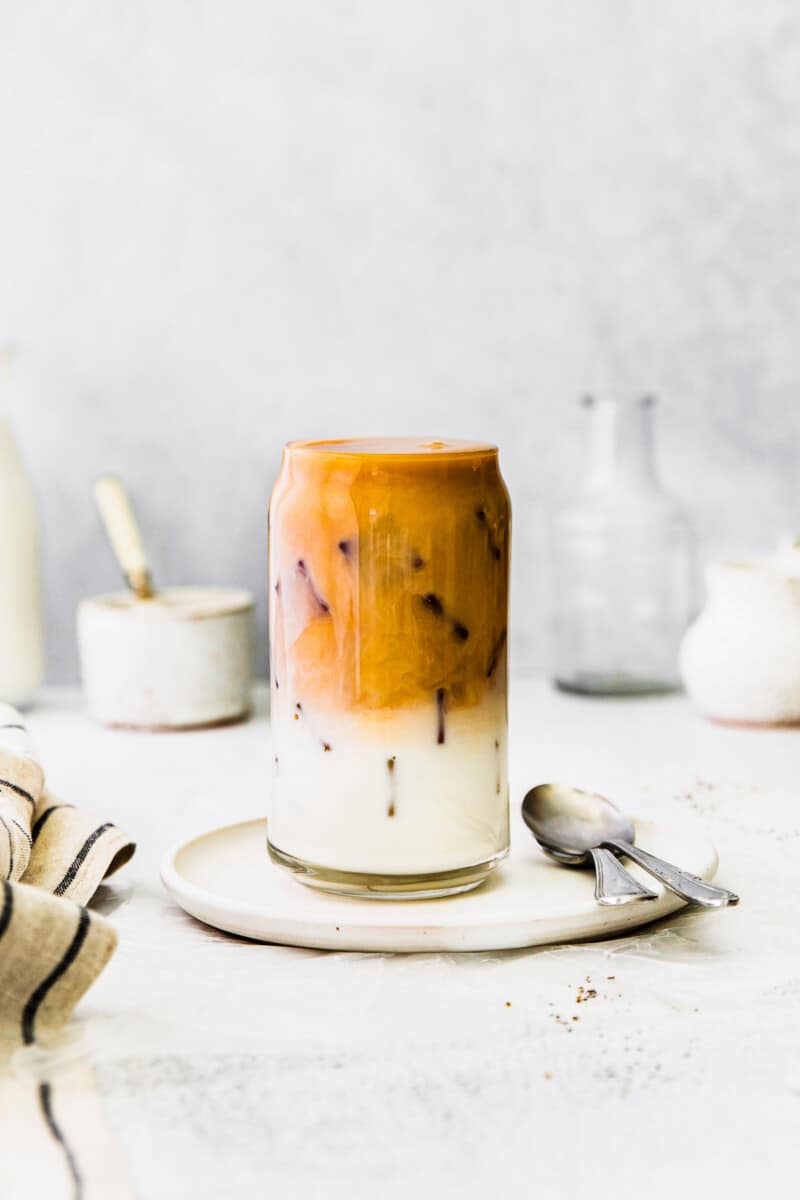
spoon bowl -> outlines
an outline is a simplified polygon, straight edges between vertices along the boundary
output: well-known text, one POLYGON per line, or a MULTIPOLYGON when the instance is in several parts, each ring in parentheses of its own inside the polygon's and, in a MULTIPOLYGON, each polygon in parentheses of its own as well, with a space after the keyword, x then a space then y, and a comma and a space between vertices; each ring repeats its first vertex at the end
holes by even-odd
POLYGON ((533 788, 525 796, 522 807, 523 818, 546 855, 563 866, 594 869, 596 878, 595 897, 600 905, 616 905, 656 899, 658 894, 645 887, 626 870, 610 850, 603 847, 598 840, 596 814, 598 801, 602 811, 608 810, 607 828, 632 828, 630 821, 602 797, 583 792, 562 784, 544 784, 533 788))
POLYGON ((533 787, 525 796, 522 807, 523 819, 538 840, 552 850, 558 850, 558 857, 568 856, 586 858, 592 849, 612 839, 633 843, 635 836, 634 823, 605 797, 559 783, 547 783, 533 787))

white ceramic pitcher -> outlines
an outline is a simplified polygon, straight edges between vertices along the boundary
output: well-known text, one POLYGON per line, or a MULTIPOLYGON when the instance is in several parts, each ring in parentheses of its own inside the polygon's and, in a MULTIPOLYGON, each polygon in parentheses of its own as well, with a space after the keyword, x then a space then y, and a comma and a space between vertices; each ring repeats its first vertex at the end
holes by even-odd
POLYGON ((758 725, 800 724, 800 551, 790 550, 769 558, 710 563, 706 571, 707 605, 684 637, 680 655, 680 667, 684 685, 691 698, 706 715, 718 721, 758 725))

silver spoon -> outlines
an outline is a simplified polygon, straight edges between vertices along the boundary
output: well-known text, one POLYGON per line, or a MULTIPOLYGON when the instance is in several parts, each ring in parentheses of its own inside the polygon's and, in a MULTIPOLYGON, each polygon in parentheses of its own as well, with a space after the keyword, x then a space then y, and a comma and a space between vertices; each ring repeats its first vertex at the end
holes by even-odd
POLYGON ((540 846, 546 855, 562 865, 595 868, 595 901, 601 905, 619 905, 632 902, 654 900, 658 898, 658 894, 643 885, 631 875, 611 851, 601 847, 595 847, 584 853, 574 854, 548 846, 540 842, 540 846))
MULTIPOLYGON (((628 857, 689 903, 715 908, 738 904, 739 897, 728 890, 707 882, 635 846, 635 833, 633 822, 604 797, 563 784, 543 784, 535 787, 526 794, 522 804, 522 817, 538 841, 551 855, 567 865, 580 865, 598 848, 628 857)), ((598 889, 602 889, 598 870, 598 889)))
POLYGON ((538 821, 538 807, 533 793, 540 791, 536 787, 524 798, 522 810, 523 819, 533 833, 546 855, 562 865, 595 868, 595 899, 598 904, 606 906, 657 899, 659 894, 644 886, 630 874, 611 851, 602 847, 591 847, 585 851, 566 850, 544 840, 544 822, 538 821))

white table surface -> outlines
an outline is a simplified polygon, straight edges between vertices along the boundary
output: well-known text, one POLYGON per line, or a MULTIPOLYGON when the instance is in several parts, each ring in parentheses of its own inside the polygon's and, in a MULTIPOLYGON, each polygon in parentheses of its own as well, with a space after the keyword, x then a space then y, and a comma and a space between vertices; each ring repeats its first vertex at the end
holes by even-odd
POLYGON ((157 867, 166 848, 190 833, 262 812, 268 801, 270 734, 263 707, 247 725, 199 733, 152 735, 102 730, 87 721, 75 691, 50 689, 28 718, 53 791, 117 821, 138 839, 138 855, 96 902, 118 926, 121 944, 110 966, 76 1011, 71 1038, 93 1065, 102 1106, 143 1200, 278 1196, 379 1197, 575 1196, 582 1187, 596 1196, 685 1194, 764 1195, 795 1167, 800 1109, 800 937, 797 908, 800 873, 800 732, 724 730, 701 721, 682 697, 603 701, 564 696, 537 680, 512 689, 512 803, 534 782, 561 777, 606 793, 641 816, 696 818, 721 852, 720 881, 741 893, 741 906, 719 913, 682 912, 633 935, 608 942, 493 954, 393 956, 332 953, 253 944, 217 934, 184 915, 161 889, 157 867), (597 998, 576 1005, 578 986, 596 988, 597 998), (616 1185, 599 1174, 615 1160, 616 1185))

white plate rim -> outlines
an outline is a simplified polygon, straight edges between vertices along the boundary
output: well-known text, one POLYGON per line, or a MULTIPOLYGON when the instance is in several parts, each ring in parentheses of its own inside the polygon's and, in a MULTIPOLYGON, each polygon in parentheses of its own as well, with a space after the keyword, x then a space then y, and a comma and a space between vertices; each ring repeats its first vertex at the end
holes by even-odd
MULTIPOLYGON (((683 900, 667 892, 651 903, 602 908, 590 898, 570 904, 553 917, 515 915, 499 918, 496 912, 471 912, 448 922, 414 921, 412 915, 429 916, 431 903, 452 918, 457 913, 460 896, 440 900, 381 901, 332 896, 302 887, 305 900, 311 894, 325 903, 344 906, 346 916, 321 909, 317 923, 332 926, 328 931, 313 933, 315 921, 307 916, 271 915, 260 905, 202 888, 183 875, 176 864, 179 856, 198 841, 251 826, 263 826, 266 835, 266 817, 258 816, 206 829, 179 841, 163 856, 160 872, 162 883, 175 902, 192 917, 213 928, 261 943, 298 946, 307 948, 377 952, 452 952, 501 950, 598 939, 622 934, 670 915, 685 905, 683 900), (543 935, 542 928, 547 922, 585 926, 581 933, 543 935), (381 913, 404 914, 411 920, 382 923, 376 919, 381 913), (273 923, 270 935, 254 931, 254 927, 266 919, 273 923), (481 940, 481 935, 500 926, 505 932, 481 940)), ((701 877, 712 880, 718 868, 718 852, 703 831, 682 820, 669 826, 672 832, 680 831, 700 845, 708 864, 701 877)), ((663 822, 641 822, 637 825, 665 827, 663 822)), ((467 896, 479 896, 479 889, 467 896)))

